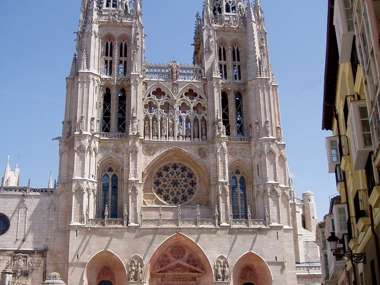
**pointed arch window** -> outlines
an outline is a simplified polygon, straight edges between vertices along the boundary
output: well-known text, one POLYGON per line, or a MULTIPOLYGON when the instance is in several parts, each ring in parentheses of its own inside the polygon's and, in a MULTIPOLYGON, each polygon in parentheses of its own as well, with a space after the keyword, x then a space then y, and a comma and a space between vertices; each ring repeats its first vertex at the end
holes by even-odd
POLYGON ((243 98, 240 92, 238 92, 235 94, 235 98, 236 116, 236 126, 237 136, 245 136, 244 126, 244 122, 243 103, 243 98))
POLYGON ((231 189, 232 205, 232 209, 233 219, 248 219, 247 203, 246 184, 246 180, 239 170, 236 170, 233 174, 233 175, 231 179, 231 189))
POLYGON ((112 76, 113 72, 113 51, 114 45, 112 41, 110 40, 109 40, 105 42, 104 51, 104 74, 107 76, 112 76))
POLYGON ((232 63, 233 77, 235 81, 239 81, 242 79, 241 72, 241 65, 240 54, 240 50, 238 46, 234 46, 232 50, 232 63))
POLYGON ((227 69, 227 57, 226 48, 223 46, 219 46, 218 50, 219 68, 220 76, 223 80, 227 80, 228 76, 227 69))
POLYGON ((118 0, 106 0, 105 3, 105 7, 108 8, 117 8, 118 0))
POLYGON ((127 76, 127 66, 128 50, 128 46, 126 41, 122 41, 119 45, 119 57, 118 74, 119 76, 123 76, 123 77, 127 76))
POLYGON ((228 13, 236 13, 237 9, 236 11, 236 0, 226 0, 225 8, 225 12, 228 13))
POLYGON ((103 218, 111 218, 113 219, 118 218, 118 191, 119 185, 118 176, 114 172, 113 168, 109 168, 106 173, 102 177, 102 188, 101 199, 102 197, 101 206, 101 214, 103 218))
POLYGON ((102 123, 102 132, 103 132, 107 133, 111 131, 111 92, 109 88, 107 88, 105 93, 103 97, 103 104, 102 123))
POLYGON ((221 15, 222 13, 222 9, 223 5, 222 4, 222 0, 214 0, 213 12, 214 16, 221 15))
POLYGON ((118 132, 123 133, 127 132, 126 131, 126 106, 127 108, 126 99, 126 92, 124 88, 120 90, 120 91, 118 94, 118 118, 117 116, 118 124, 118 132))
POLYGON ((228 95, 227 93, 223 91, 221 96, 222 108, 222 119, 223 125, 225 129, 226 135, 229 136, 230 134, 230 130, 229 111, 229 104, 228 95))

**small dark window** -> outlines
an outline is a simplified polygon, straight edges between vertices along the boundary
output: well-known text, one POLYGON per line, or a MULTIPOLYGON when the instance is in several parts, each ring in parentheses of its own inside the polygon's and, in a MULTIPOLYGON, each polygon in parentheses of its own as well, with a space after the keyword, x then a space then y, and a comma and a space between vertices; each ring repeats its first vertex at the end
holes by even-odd
POLYGON ((4 235, 9 229, 10 225, 10 221, 8 217, 4 214, 0 213, 0 235, 4 235))
POLYGON ((235 98, 236 116, 236 124, 237 136, 242 137, 245 135, 244 128, 244 121, 243 104, 243 100, 242 96, 239 92, 235 94, 235 98))
POLYGON ((107 88, 103 98, 103 107, 102 126, 102 132, 110 132, 111 130, 111 92, 109 88, 107 88))
POLYGON ((371 195, 374 188, 376 184, 374 176, 374 173, 372 163, 372 155, 369 155, 365 168, 366 177, 367 181, 367 184, 369 196, 371 195))
POLYGON ((301 215, 302 219, 302 225, 303 229, 306 229, 306 224, 305 215, 303 214, 301 215))
POLYGON ((127 132, 126 131, 126 94, 125 89, 121 89, 118 95, 118 132, 123 133, 127 132))
POLYGON ((117 0, 106 0, 106 8, 117 8, 117 0))
POLYGON ((229 111, 229 105, 228 94, 224 92, 222 92, 221 100, 222 102, 222 118, 223 124, 225 128, 226 135, 229 136, 230 134, 230 130, 229 111))
POLYGON ((357 71, 359 63, 359 61, 356 48, 356 41, 354 36, 352 47, 351 56, 351 64, 353 76, 354 83, 356 79, 356 77, 357 71))
POLYGON ((345 100, 344 109, 343 108, 344 115, 345 127, 347 130, 347 124, 349 112, 348 102, 348 98, 346 96, 345 100))
POLYGON ((110 281, 102 281, 98 284, 101 285, 112 285, 114 284, 110 281))

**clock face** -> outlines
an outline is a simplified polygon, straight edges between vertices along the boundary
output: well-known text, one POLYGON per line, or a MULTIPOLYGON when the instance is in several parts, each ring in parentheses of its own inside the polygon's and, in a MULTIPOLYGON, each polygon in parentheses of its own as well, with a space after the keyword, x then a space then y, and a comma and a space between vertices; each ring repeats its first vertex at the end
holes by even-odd
POLYGON ((4 214, 0 213, 0 236, 4 234, 9 230, 10 224, 9 218, 4 214))

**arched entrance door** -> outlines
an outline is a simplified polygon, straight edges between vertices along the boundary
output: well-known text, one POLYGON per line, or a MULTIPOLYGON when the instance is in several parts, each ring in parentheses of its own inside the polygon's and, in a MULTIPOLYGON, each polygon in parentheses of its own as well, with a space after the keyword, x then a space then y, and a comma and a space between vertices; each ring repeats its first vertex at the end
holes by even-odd
POLYGON ((84 284, 89 285, 127 285, 127 275, 126 270, 122 261, 116 255, 109 251, 102 251, 94 256, 88 263, 86 267, 86 273, 84 277, 84 284))
POLYGON ((240 258, 234 267, 233 274, 233 280, 234 280, 233 284, 240 285, 272 285, 272 276, 269 268, 266 262, 261 258, 257 255, 253 253, 248 253, 240 258))
POLYGON ((163 244, 152 257, 149 267, 149 285, 207 285, 212 284, 212 270, 206 257, 198 246, 192 241, 181 235, 176 235, 163 244))

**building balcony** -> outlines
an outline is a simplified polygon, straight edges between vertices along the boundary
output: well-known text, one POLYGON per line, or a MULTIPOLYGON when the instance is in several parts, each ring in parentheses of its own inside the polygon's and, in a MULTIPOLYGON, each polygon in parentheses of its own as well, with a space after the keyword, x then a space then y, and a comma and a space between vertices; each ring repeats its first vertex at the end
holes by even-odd
POLYGON ((365 232, 368 228, 370 224, 370 220, 369 217, 364 217, 364 216, 359 218, 357 223, 357 227, 360 233, 361 232, 365 232))
POLYGON ((380 208, 380 186, 375 186, 373 189, 371 194, 369 200, 370 205, 374 208, 380 208))

